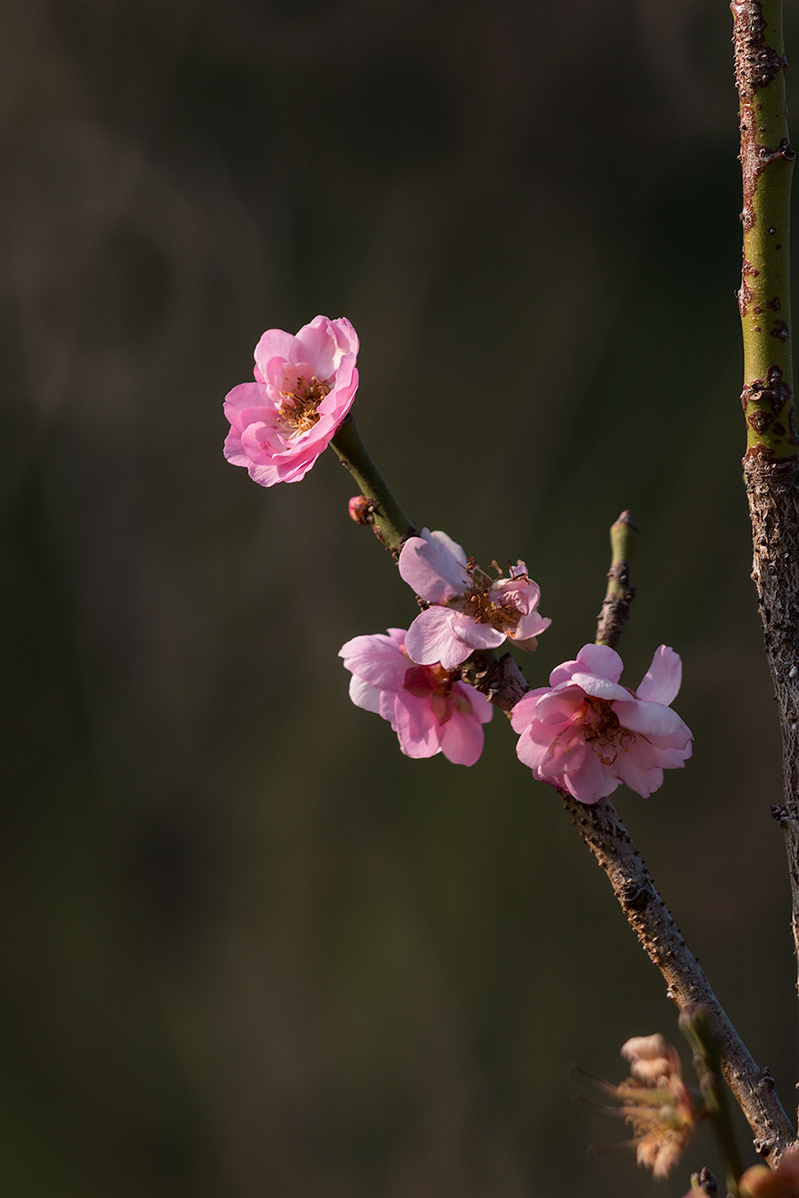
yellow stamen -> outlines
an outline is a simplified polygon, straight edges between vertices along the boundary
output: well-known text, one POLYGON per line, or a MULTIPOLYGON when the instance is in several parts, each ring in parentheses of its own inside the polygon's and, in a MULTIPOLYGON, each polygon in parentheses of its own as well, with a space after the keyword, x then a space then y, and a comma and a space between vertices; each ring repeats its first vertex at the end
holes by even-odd
POLYGON ((280 393, 283 398, 279 411, 281 423, 294 433, 301 433, 310 430, 319 420, 318 406, 331 390, 331 385, 312 376, 309 383, 303 376, 297 375, 294 390, 282 389, 280 393))
MULTIPOLYGON (((473 558, 469 558, 466 565, 466 570, 471 580, 471 589, 460 600, 461 610, 479 623, 489 624, 498 632, 506 632, 508 628, 516 628, 523 614, 516 606, 499 604, 490 598, 490 593, 501 579, 493 579, 478 566, 473 558)), ((498 569, 496 563, 491 563, 498 569)))

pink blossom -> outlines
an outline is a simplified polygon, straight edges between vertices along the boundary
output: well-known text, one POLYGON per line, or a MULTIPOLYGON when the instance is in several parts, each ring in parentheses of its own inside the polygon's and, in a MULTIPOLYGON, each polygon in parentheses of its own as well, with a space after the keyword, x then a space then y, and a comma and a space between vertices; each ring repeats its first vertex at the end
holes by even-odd
POLYGON ((444 533, 425 529, 420 536, 409 538, 403 546, 399 560, 399 570, 402 577, 430 606, 415 619, 408 631, 406 647, 413 661, 426 665, 439 663, 448 671, 459 665, 477 649, 494 649, 510 637, 519 648, 531 650, 537 646, 536 636, 546 629, 551 621, 540 616, 537 610, 540 594, 537 584, 528 577, 526 565, 521 561, 510 567, 510 577, 490 577, 465 555, 463 549, 444 533))
POLYGON ((345 667, 353 673, 350 685, 350 697, 357 706, 377 713, 390 722, 392 729, 397 733, 403 753, 414 758, 430 757, 440 752, 453 763, 472 765, 478 760, 483 748, 484 736, 482 725, 492 719, 493 709, 487 698, 473 687, 458 680, 457 672, 445 670, 441 665, 419 665, 412 662, 405 651, 405 630, 393 628, 386 634, 358 636, 347 642, 340 651, 345 667))
POLYGON ((662 785, 663 769, 682 767, 692 751, 690 730, 669 706, 679 690, 682 669, 680 657, 664 644, 655 652, 649 669, 636 693, 618 684, 623 666, 620 656, 608 646, 588 644, 581 649, 577 659, 560 664, 550 675, 550 687, 531 690, 513 708, 510 720, 515 731, 521 734, 516 748, 520 760, 531 768, 535 778, 550 783, 584 803, 593 803, 610 794, 622 782, 645 797, 662 785))
POLYGON ((227 395, 224 406, 231 428, 224 445, 225 456, 232 464, 246 467, 254 481, 267 488, 279 482, 295 482, 301 480, 333 437, 350 408, 359 383, 356 362, 359 338, 346 318, 332 320, 320 315, 294 335, 277 329, 267 330, 255 349, 255 382, 238 385, 227 395))

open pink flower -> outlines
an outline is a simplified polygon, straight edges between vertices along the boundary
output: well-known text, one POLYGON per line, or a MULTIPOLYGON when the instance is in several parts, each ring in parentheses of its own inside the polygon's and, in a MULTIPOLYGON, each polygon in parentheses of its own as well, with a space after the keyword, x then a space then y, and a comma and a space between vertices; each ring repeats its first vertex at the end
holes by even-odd
POLYGON ((491 720, 494 709, 484 695, 438 664, 434 666, 413 664, 405 649, 405 632, 400 629, 389 629, 387 634, 358 636, 347 642, 340 651, 345 667, 353 673, 350 685, 350 697, 357 706, 377 713, 390 722, 392 729, 397 733, 403 753, 414 758, 430 757, 440 752, 453 763, 472 765, 477 761, 482 751, 484 740, 483 724, 491 720))
POLYGON ((350 408, 359 383, 356 362, 359 338, 346 318, 332 320, 320 315, 294 335, 274 329, 266 331, 255 348, 255 382, 235 386, 226 397, 224 408, 231 427, 224 446, 225 457, 233 464, 246 467, 251 477, 262 486, 301 480, 333 437, 350 408))
POLYGON ((518 647, 531 650, 537 646, 536 636, 546 629, 551 621, 540 616, 537 610, 540 594, 537 584, 528 577, 524 561, 510 568, 510 577, 493 578, 483 572, 472 559, 467 559, 463 549, 443 532, 424 529, 421 536, 409 538, 404 544, 399 559, 399 573, 420 597, 432 605, 419 615, 408 630, 406 648, 413 661, 426 665, 437 663, 450 670, 459 665, 477 649, 497 648, 509 637, 518 647))
POLYGON ((678 654, 663 644, 655 653, 649 669, 636 693, 618 684, 623 666, 620 656, 608 646, 589 644, 581 649, 577 659, 558 666, 550 675, 550 687, 529 691, 511 711, 511 725, 520 735, 516 755, 531 768, 535 777, 565 791, 584 803, 593 803, 610 794, 622 782, 645 797, 662 785, 663 769, 682 767, 692 751, 692 733, 670 706, 680 687, 682 666, 678 654))

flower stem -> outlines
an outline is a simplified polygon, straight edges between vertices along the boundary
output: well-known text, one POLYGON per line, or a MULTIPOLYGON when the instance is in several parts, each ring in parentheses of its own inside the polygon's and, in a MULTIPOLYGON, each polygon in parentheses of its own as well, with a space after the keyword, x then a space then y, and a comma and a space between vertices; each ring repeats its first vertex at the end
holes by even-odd
POLYGON ((383 478, 365 447, 354 419, 349 414, 329 443, 343 464, 349 471, 362 494, 373 503, 373 526, 380 538, 396 559, 405 540, 415 534, 415 529, 383 478))
POLYGON ((639 530, 633 523, 631 513, 626 509, 611 527, 610 534, 612 557, 606 594, 598 619, 596 644, 607 645, 615 649, 629 614, 630 605, 635 595, 635 584, 630 582, 629 567, 639 530))

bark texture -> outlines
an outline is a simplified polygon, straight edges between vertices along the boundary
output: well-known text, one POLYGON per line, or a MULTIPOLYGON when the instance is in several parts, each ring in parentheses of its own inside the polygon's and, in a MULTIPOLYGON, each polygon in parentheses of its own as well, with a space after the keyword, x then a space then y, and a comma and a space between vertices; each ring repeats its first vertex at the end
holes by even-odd
POLYGON ((795 948, 799 959, 799 466, 796 459, 782 462, 770 462, 755 458, 745 460, 744 469, 753 533, 753 580, 756 586, 767 655, 777 699, 783 746, 783 802, 772 809, 785 834, 792 890, 792 925, 795 948))
POLYGON ((773 1166, 794 1139, 793 1128, 775 1092, 770 1074, 757 1066, 723 1010, 698 962, 688 948, 669 911, 658 892, 645 865, 615 809, 607 798, 589 806, 562 793, 564 805, 593 854, 607 874, 617 898, 646 953, 661 972, 667 984, 667 994, 682 1011, 690 1011, 700 1003, 706 1008, 722 1053, 722 1071, 752 1130, 756 1150, 773 1166))

